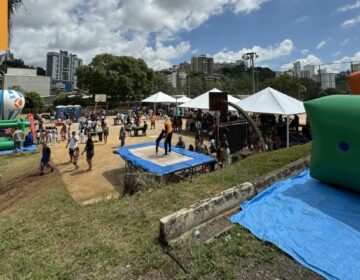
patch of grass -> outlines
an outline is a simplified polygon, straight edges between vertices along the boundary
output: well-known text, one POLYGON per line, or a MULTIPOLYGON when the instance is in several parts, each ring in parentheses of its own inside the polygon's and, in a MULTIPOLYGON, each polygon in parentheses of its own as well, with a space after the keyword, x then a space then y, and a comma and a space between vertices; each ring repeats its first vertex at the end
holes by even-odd
MULTIPOLYGON (((86 279, 93 278, 100 279, 113 278, 128 279, 142 277, 155 279, 161 276, 169 279, 182 277, 177 267, 162 251, 157 242, 158 230, 158 220, 162 217, 234 185, 264 174, 309 154, 310 144, 277 151, 255 155, 222 170, 182 183, 121 198, 83 207, 76 204, 69 195, 60 175, 56 172, 29 181, 21 179, 24 174, 36 174, 38 169, 39 155, 31 155, 1 158, 0 171, 9 183, 17 178, 17 182, 34 191, 9 209, 0 213, 0 274, 6 278, 43 279, 59 278, 66 279, 86 279)), ((222 264, 218 252, 208 245, 199 245, 192 252, 190 265, 195 274, 205 278, 231 279, 231 270, 228 265, 222 264)), ((234 244, 225 244, 225 254, 233 264, 238 259, 231 259, 232 255, 249 257, 249 253, 235 247, 239 244, 250 246, 247 239, 236 239, 234 244)), ((250 256, 261 262, 268 262, 273 258, 272 251, 253 250, 250 256)))

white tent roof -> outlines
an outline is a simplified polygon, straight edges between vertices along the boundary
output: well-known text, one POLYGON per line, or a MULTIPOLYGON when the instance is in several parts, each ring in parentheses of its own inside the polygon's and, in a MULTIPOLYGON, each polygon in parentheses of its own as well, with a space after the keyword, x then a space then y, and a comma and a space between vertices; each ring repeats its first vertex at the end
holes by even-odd
POLYGON ((178 104, 179 103, 185 103, 191 101, 192 99, 185 96, 183 96, 177 99, 178 104))
MULTIPOLYGON (((212 92, 223 92, 215 88, 211 90, 179 106, 179 107, 186 108, 191 108, 198 109, 209 110, 209 93, 212 92)), ((234 103, 236 103, 240 101, 240 100, 230 95, 228 95, 228 101, 234 103)), ((229 106, 228 105, 228 109, 231 110, 235 110, 233 107, 229 106)))
POLYGON ((289 115, 300 114, 305 113, 305 109, 302 102, 278 91, 269 87, 256 93, 244 99, 237 103, 244 111, 249 112, 269 114, 274 114, 289 115))
POLYGON ((141 101, 141 102, 156 103, 176 103, 176 99, 160 91, 160 92, 157 93, 152 95, 141 101))

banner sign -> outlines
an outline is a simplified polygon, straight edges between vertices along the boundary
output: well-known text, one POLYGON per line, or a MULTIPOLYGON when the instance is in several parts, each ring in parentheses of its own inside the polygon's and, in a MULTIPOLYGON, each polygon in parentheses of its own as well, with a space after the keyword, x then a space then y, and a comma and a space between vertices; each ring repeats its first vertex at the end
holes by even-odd
POLYGON ((9 42, 8 23, 8 0, 0 0, 0 50, 7 50, 9 49, 8 40, 9 42))
POLYGON ((32 113, 30 113, 29 116, 30 126, 33 138, 34 139, 36 139, 36 135, 35 124, 34 117, 32 113))

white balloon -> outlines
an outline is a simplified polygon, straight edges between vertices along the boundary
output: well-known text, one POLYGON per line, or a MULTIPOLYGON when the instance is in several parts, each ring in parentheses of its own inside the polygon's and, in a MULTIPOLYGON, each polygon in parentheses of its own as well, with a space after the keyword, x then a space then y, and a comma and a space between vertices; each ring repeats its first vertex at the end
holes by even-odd
POLYGON ((25 99, 22 93, 19 92, 14 90, 0 90, 0 120, 10 120, 14 119, 20 114, 24 107, 25 103, 25 99))

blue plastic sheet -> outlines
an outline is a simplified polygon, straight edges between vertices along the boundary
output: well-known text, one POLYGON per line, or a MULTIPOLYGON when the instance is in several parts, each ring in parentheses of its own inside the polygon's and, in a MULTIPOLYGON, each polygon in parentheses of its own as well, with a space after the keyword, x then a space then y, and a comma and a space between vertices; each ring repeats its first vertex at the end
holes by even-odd
POLYGON ((360 279, 360 195, 354 192, 330 186, 314 179, 309 176, 309 169, 297 176, 277 183, 252 199, 240 205, 243 210, 231 217, 231 222, 239 224, 250 230, 254 235, 261 239, 272 243, 291 256, 300 263, 328 279, 360 279))
MULTIPOLYGON (((143 147, 154 146, 154 154, 155 152, 155 143, 151 142, 127 146, 122 147, 115 151, 115 153, 120 155, 124 160, 131 162, 131 164, 137 167, 142 169, 147 172, 153 173, 159 175, 164 175, 174 173, 183 170, 210 163, 216 160, 212 157, 208 156, 180 148, 172 147, 172 153, 177 153, 191 158, 191 160, 188 160, 166 166, 162 166, 137 156, 132 153, 130 150, 143 147)), ((164 148, 164 144, 160 142, 160 147, 164 148)))
MULTIPOLYGON (((22 152, 36 152, 37 150, 37 146, 35 145, 31 145, 33 146, 24 147, 22 148, 22 152)), ((12 150, 3 150, 5 151, 0 151, 0 155, 7 155, 14 154, 14 151, 12 150)), ((20 152, 19 148, 18 151, 19 152, 20 152)))

